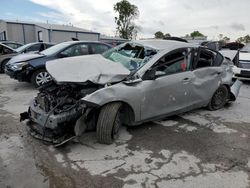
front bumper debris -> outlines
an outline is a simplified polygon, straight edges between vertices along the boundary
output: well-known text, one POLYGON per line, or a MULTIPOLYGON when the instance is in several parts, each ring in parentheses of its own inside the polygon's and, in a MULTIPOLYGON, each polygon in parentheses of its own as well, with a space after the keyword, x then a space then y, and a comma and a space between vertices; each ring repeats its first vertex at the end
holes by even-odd
POLYGON ((58 114, 51 114, 47 113, 40 108, 39 106, 35 106, 33 100, 30 106, 29 111, 20 114, 20 121, 22 121, 26 119, 28 119, 27 123, 26 124, 28 128, 31 135, 36 138, 52 144, 55 146, 59 146, 75 138, 76 138, 76 136, 74 132, 75 121, 81 116, 83 110, 79 110, 78 108, 72 108, 71 110, 58 114))
POLYGON ((23 81, 28 81, 29 74, 28 73, 30 72, 24 71, 15 71, 9 68, 5 68, 5 74, 6 74, 12 78, 14 79, 22 82, 23 81))
POLYGON ((55 147, 60 146, 71 140, 75 139, 76 137, 75 135, 71 134, 65 134, 61 136, 56 136, 53 132, 53 130, 47 129, 42 127, 36 123, 32 122, 33 121, 29 121, 25 124, 28 126, 30 135, 37 139, 53 144, 55 147))
POLYGON ((30 104, 29 115, 31 120, 36 123, 40 125, 42 125, 46 128, 54 129, 58 128, 58 125, 65 122, 69 122, 81 115, 81 110, 74 108, 69 111, 64 112, 56 115, 47 113, 42 110, 39 106, 35 106, 33 101, 31 105, 30 104))

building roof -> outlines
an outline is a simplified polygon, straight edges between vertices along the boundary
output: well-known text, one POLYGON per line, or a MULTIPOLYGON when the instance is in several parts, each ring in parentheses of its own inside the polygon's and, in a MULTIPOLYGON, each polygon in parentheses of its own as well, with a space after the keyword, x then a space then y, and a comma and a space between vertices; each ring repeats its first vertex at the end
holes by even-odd
POLYGON ((121 38, 116 36, 112 36, 100 35, 100 39, 103 40, 113 40, 124 41, 128 41, 128 39, 121 38))
POLYGON ((1 20, 0 21, 2 21, 7 23, 22 24, 35 25, 42 28, 47 29, 55 30, 60 31, 70 31, 74 32, 91 33, 99 34, 101 33, 90 31, 92 30, 87 30, 82 28, 76 27, 72 25, 65 25, 53 24, 47 23, 33 22, 17 21, 1 20))

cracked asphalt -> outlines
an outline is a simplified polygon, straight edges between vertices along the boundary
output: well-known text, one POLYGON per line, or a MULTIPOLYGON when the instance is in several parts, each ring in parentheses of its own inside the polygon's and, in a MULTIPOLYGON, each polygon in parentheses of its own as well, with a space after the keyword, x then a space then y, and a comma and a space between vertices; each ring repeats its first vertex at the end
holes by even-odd
POLYGON ((72 142, 60 148, 55 148, 29 136, 23 123, 19 123, 19 113, 25 111, 31 98, 35 96, 37 91, 28 83, 20 83, 10 79, 1 73, 0 81, 0 188, 46 188, 101 187, 106 188, 133 187, 160 187, 177 188, 181 187, 190 188, 196 187, 215 188, 250 188, 250 83, 243 83, 238 100, 220 110, 212 112, 205 109, 201 109, 175 116, 156 122, 150 122, 136 127, 122 128, 120 138, 113 145, 102 145, 97 143, 94 132, 86 133, 81 137, 78 143, 72 142))

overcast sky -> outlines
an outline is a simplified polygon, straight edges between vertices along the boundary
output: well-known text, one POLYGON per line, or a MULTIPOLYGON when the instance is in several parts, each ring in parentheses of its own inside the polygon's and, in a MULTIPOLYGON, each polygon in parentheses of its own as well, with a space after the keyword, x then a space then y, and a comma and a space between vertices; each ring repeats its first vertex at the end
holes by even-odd
MULTIPOLYGON (((250 0, 128 0, 133 4, 137 5, 140 12, 139 18, 136 22, 139 27, 140 25, 139 37, 152 37, 155 32, 159 30, 165 33, 169 33, 174 36, 182 36, 195 30, 198 30, 209 37, 209 39, 217 39, 219 34, 222 33, 234 40, 239 37, 250 33, 250 23, 249 19, 250 15, 250 0)), ((118 0, 29 0, 30 10, 25 12, 26 15, 15 15, 15 10, 8 10, 4 9, 4 18, 12 18, 25 19, 44 22, 47 20, 52 23, 60 23, 62 24, 71 23, 75 26, 81 27, 109 35, 115 35, 115 25, 114 20, 115 14, 113 10, 113 6, 118 0), (32 7, 36 11, 32 11, 32 7)), ((20 4, 16 6, 16 9, 21 9, 21 3, 16 0, 2 0, 6 4, 16 2, 20 4)), ((26 7, 29 5, 26 1, 26 7)))

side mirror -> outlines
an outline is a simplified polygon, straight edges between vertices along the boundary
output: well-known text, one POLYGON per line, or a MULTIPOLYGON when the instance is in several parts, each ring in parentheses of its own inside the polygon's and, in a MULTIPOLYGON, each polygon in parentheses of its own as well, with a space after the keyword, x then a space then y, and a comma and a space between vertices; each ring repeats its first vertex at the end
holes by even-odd
POLYGON ((154 68, 147 70, 143 76, 142 75, 142 80, 155 80, 156 76, 156 69, 154 68))

